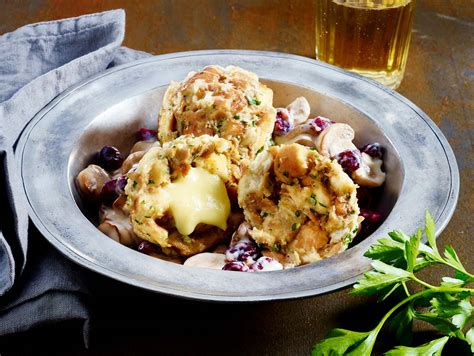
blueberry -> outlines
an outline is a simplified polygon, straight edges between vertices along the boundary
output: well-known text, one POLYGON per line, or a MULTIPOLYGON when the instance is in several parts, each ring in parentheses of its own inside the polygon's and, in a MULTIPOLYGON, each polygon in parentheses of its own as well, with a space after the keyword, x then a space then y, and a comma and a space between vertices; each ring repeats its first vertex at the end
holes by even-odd
POLYGON ((114 201, 118 196, 124 194, 124 190, 127 183, 127 177, 122 176, 117 179, 110 180, 106 182, 103 186, 101 190, 101 200, 105 203, 110 203, 114 201))
POLYGON ((117 197, 116 188, 116 180, 108 180, 103 186, 101 192, 101 200, 106 203, 110 203, 114 201, 117 197))
POLYGON ((349 150, 341 152, 340 153, 336 155, 337 162, 340 164, 346 173, 350 173, 356 170, 360 167, 361 161, 361 155, 359 151, 357 150, 349 150))
POLYGON ((140 252, 148 255, 152 253, 160 253, 160 249, 154 244, 147 241, 142 241, 139 245, 137 249, 140 252))
POLYGON ((317 133, 319 133, 328 127, 335 123, 335 122, 329 119, 319 116, 317 116, 310 124, 311 128, 317 133))
POLYGON ((118 196, 119 195, 125 194, 125 188, 127 184, 127 180, 126 176, 122 176, 116 179, 116 187, 115 189, 118 196))
POLYGON ((236 271, 247 272, 251 270, 249 268, 246 264, 242 262, 228 262, 223 266, 222 270, 236 271))
POLYGON ((254 242, 249 240, 241 240, 234 246, 230 248, 226 251, 226 259, 229 261, 235 261, 244 262, 250 264, 256 260, 260 254, 260 252, 258 248, 254 242))
POLYGON ((276 119, 273 132, 275 135, 280 136, 285 134, 290 130, 289 113, 286 109, 282 108, 278 108, 277 111, 276 115, 276 119))
POLYGON ((98 164, 103 168, 107 170, 115 170, 121 167, 123 160, 121 156, 120 151, 116 148, 112 146, 104 146, 100 151, 98 157, 98 164))
POLYGON ((157 130, 155 130, 144 128, 140 128, 138 132, 137 133, 137 140, 140 141, 156 141, 157 139, 157 130))
POLYGON ((374 158, 377 158, 382 159, 383 153, 381 145, 378 143, 371 143, 373 144, 368 144, 364 146, 360 149, 360 151, 365 153, 374 158))
POLYGON ((262 256, 255 263, 251 265, 251 269, 256 272, 269 271, 277 270, 281 270, 284 268, 283 267, 280 262, 270 257, 262 256))

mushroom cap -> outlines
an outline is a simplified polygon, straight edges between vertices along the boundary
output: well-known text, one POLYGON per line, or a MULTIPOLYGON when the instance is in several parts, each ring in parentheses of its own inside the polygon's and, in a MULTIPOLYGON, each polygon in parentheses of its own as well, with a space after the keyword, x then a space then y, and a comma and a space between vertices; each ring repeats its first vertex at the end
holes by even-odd
POLYGON ((381 169, 383 162, 380 158, 374 158, 367 154, 363 152, 361 153, 362 158, 360 167, 352 173, 352 177, 356 183, 362 186, 371 187, 379 187, 384 183, 386 175, 381 169))
POLYGON ((286 107, 286 108, 290 114, 291 121, 292 125, 298 125, 306 121, 310 114, 310 107, 309 103, 305 97, 298 97, 286 107))
POLYGON ((356 150, 357 148, 352 142, 354 138, 354 131, 351 126, 343 123, 335 123, 322 131, 319 135, 316 140, 316 147, 319 152, 324 156, 329 158, 333 158, 339 153, 348 150, 356 150))
POLYGON ((224 266, 226 262, 225 259, 225 255, 220 253, 215 253, 203 252, 188 258, 184 263, 185 266, 195 267, 208 268, 217 269, 221 270, 224 266))

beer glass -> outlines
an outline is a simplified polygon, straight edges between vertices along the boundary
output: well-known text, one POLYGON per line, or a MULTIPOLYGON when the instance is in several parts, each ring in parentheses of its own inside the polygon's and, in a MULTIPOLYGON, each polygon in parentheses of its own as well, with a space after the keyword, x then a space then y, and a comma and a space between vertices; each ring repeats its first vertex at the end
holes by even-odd
POLYGON ((335 65, 371 78, 393 89, 398 87, 403 77, 409 48, 415 4, 415 0, 316 0, 316 59, 335 65))

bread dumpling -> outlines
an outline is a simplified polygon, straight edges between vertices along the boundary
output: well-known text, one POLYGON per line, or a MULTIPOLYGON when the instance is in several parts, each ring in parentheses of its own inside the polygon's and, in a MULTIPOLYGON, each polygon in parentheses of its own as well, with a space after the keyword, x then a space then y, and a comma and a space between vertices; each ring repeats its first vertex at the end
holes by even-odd
POLYGON ((272 90, 260 82, 256 74, 234 66, 228 66, 224 68, 219 66, 209 66, 198 72, 191 72, 183 82, 172 82, 165 93, 158 121, 159 140, 163 143, 170 141, 181 135, 216 135, 233 142, 241 154, 243 159, 252 158, 261 150, 267 147, 272 135, 276 115, 276 111, 273 105, 273 94, 272 90))
POLYGON ((127 173, 128 181, 125 190, 127 197, 127 209, 130 213, 130 219, 134 233, 139 237, 160 246, 164 254, 180 256, 189 256, 206 250, 230 237, 235 226, 228 221, 232 219, 231 208, 232 200, 236 200, 237 183, 240 176, 239 153, 232 143, 224 139, 205 135, 198 137, 184 135, 161 146, 152 147, 142 158, 135 169, 127 173))
POLYGON ((346 249, 358 231, 361 220, 356 195, 357 186, 343 170, 339 164, 319 154, 315 149, 296 144, 273 146, 268 150, 259 153, 242 175, 239 185, 238 201, 244 212, 246 220, 252 227, 250 235, 264 250, 264 254, 276 258, 287 267, 310 263, 336 254, 346 249))

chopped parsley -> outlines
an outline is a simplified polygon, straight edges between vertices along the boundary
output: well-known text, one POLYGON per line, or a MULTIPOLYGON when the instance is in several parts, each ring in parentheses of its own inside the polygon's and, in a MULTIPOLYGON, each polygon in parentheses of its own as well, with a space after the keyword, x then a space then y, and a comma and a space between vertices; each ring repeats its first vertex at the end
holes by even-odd
POLYGON ((317 205, 318 203, 318 201, 316 196, 313 192, 310 197, 310 201, 313 205, 317 205))
POLYGON ((269 215, 268 212, 262 211, 260 214, 261 217, 264 218, 268 216, 269 215))
POLYGON ((324 204, 320 202, 318 202, 319 205, 325 208, 326 208, 328 207, 324 204))
POLYGON ((257 150, 256 155, 257 155, 263 151, 264 147, 263 145, 262 147, 261 147, 257 150))
POLYGON ((346 234, 343 238, 343 240, 344 244, 348 244, 352 242, 352 236, 350 234, 346 234))
POLYGON ((289 172, 288 171, 284 171, 283 174, 285 177, 289 177, 289 172))
POLYGON ((239 115, 234 115, 234 119, 239 120, 241 119, 239 115))
POLYGON ((298 217, 300 217, 301 213, 300 210, 296 210, 295 212, 295 216, 298 217))
POLYGON ((291 226, 291 230, 294 231, 297 229, 297 223, 293 223, 291 226))
POLYGON ((137 189, 136 188, 138 184, 136 181, 133 181, 133 186, 132 184, 133 189, 137 189))
POLYGON ((152 179, 151 178, 148 182, 148 184, 155 184, 155 181, 152 179))
POLYGON ((254 97, 256 98, 248 99, 247 97, 247 101, 249 105, 255 105, 257 106, 261 104, 261 102, 258 98, 254 97))

